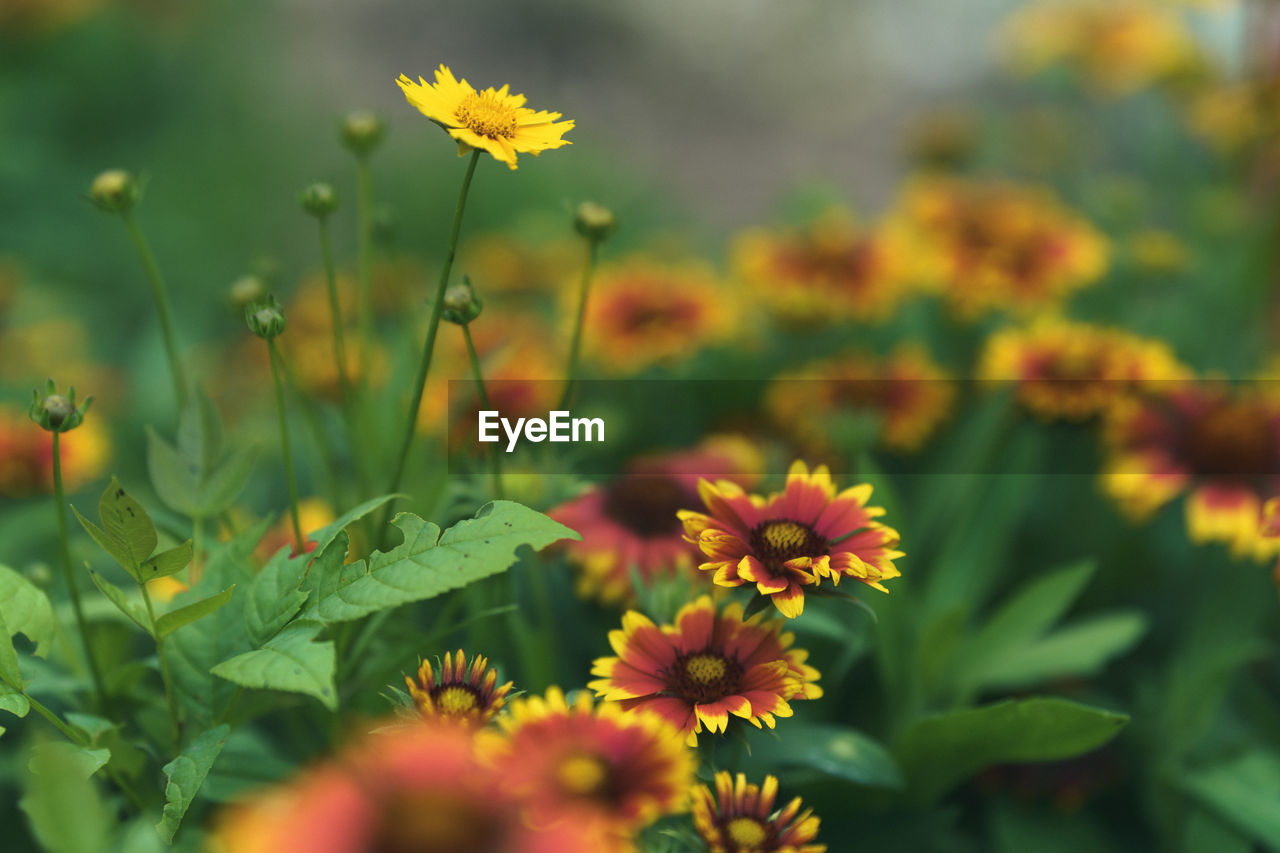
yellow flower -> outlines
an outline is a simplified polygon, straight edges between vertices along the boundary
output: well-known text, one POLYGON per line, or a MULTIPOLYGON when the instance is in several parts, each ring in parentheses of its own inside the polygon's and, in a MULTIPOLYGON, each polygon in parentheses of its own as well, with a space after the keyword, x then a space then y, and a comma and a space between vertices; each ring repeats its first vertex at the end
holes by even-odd
POLYGON ((435 71, 435 84, 430 84, 422 78, 416 84, 403 74, 397 81, 410 103, 448 132, 458 143, 459 157, 475 149, 484 150, 513 170, 517 168, 517 153, 528 153, 536 156, 543 151, 571 143, 561 137, 575 126, 573 121, 559 121, 561 113, 533 110, 525 107, 525 96, 510 94, 508 85, 477 91, 465 79, 458 81, 447 66, 442 65, 435 71))

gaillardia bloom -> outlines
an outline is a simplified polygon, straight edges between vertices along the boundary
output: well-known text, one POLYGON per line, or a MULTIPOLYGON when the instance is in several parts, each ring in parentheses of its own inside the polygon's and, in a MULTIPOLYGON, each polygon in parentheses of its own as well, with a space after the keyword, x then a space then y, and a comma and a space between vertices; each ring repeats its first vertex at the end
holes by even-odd
POLYGON ((565 820, 544 829, 532 828, 524 819, 522 804, 502 787, 501 774, 480 759, 472 728, 438 720, 388 728, 355 742, 337 758, 301 774, 296 780, 255 794, 224 814, 210 848, 227 853, 363 853, 374 850, 444 853, 594 853, 602 849, 600 837, 584 827, 565 820))
POLYGON ((883 508, 867 506, 873 487, 866 483, 836 492, 827 466, 818 466, 811 474, 805 462, 798 460, 791 465, 784 490, 766 498, 749 494, 731 481, 699 482, 699 491, 708 512, 681 511, 680 515, 689 541, 697 543, 707 560, 698 568, 715 572, 714 583, 730 587, 754 584, 760 594, 769 596, 777 609, 791 619, 803 613, 805 588, 829 577, 834 585, 847 576, 887 593, 880 581, 901 576, 893 561, 901 556, 898 532, 873 519, 883 515, 883 508))
POLYGON ((885 360, 866 353, 854 352, 808 364, 774 378, 767 392, 766 405, 774 422, 806 451, 825 456, 839 451, 832 439, 837 433, 832 425, 839 414, 866 414, 878 419, 878 442, 888 449, 900 452, 917 451, 950 413, 957 389, 946 371, 933 362, 923 347, 903 346, 885 360))
POLYGON ((751 229, 738 236, 732 249, 735 274, 783 321, 797 323, 829 322, 835 320, 882 321, 888 318, 906 294, 908 247, 895 229, 882 226, 858 227, 848 212, 834 209, 805 228, 786 231, 751 229))
POLYGON ((1186 515, 1190 538, 1196 542, 1221 542, 1229 545, 1234 555, 1266 559, 1280 554, 1280 540, 1262 535, 1263 502, 1280 493, 1280 403, 1261 389, 1243 389, 1233 392, 1217 384, 1207 384, 1177 385, 1163 394, 1131 398, 1113 407, 1104 427, 1109 456, 1103 474, 1103 487, 1130 517, 1142 521, 1180 493, 1187 492, 1186 515))
POLYGON ((689 744, 695 746, 698 732, 725 732, 731 713, 756 725, 775 726, 775 718, 792 716, 789 700, 820 698, 819 672, 807 664, 808 651, 791 648, 795 635, 783 631, 781 619, 764 622, 762 613, 744 620, 742 605, 733 601, 719 614, 710 597, 704 595, 679 610, 674 624, 660 627, 642 614, 632 610, 624 615, 621 630, 610 631, 609 640, 618 656, 596 659, 591 673, 600 677, 588 685, 606 700, 619 702, 624 710, 653 710, 683 730, 689 744))
POLYGON ((571 143, 561 137, 575 126, 573 120, 559 121, 561 113, 533 110, 525 107, 526 97, 510 94, 508 85, 496 90, 491 87, 479 92, 465 80, 457 81, 448 67, 442 65, 436 70, 434 85, 420 77, 417 84, 402 74, 397 81, 412 105, 447 131, 457 142, 460 157, 477 148, 486 151, 513 170, 517 168, 517 153, 527 153, 536 156, 545 150, 557 148, 571 143))
POLYGON ((910 181, 898 204, 897 220, 914 241, 915 275, 925 284, 940 291, 958 316, 973 318, 992 311, 1003 310, 1026 315, 1057 307, 1068 295, 1101 279, 1109 264, 1109 245, 1105 237, 1092 225, 1062 205, 1050 191, 1010 183, 933 176, 910 181))
POLYGON ((405 681, 416 708, 424 718, 441 717, 483 723, 491 719, 505 704, 514 683, 509 681, 501 686, 497 685, 497 670, 488 667, 488 660, 482 655, 474 655, 469 670, 463 650, 458 650, 455 657, 446 651, 438 676, 430 661, 425 660, 421 663, 416 679, 406 675, 405 681))
POLYGON ((578 566, 578 594, 610 604, 621 604, 632 599, 632 569, 646 582, 683 573, 694 574, 701 553, 685 539, 678 512, 696 501, 698 477, 720 476, 746 486, 750 474, 759 469, 760 455, 747 440, 732 436, 713 436, 694 449, 635 460, 616 480, 588 491, 548 512, 551 517, 582 534, 581 541, 563 544, 571 562, 578 566))
POLYGON ((1003 328, 988 338, 976 370, 981 380, 1016 383, 1018 400, 1029 410, 1044 419, 1084 420, 1101 414, 1120 400, 1138 391, 1168 389, 1173 382, 1190 378, 1190 370, 1179 363, 1170 347, 1162 341, 1142 338, 1121 330, 1053 318, 1042 318, 1025 328, 1003 328))
POLYGON ((706 786, 699 786, 694 794, 692 807, 696 829, 712 853, 825 853, 826 844, 813 843, 817 836, 820 821, 809 808, 802 811, 802 800, 797 796, 784 807, 774 810, 779 787, 777 777, 766 775, 763 785, 748 783, 744 774, 738 773, 735 779, 728 771, 719 771, 715 777, 715 794, 706 786))
POLYGON ((526 804, 526 820, 533 828, 551 828, 564 821, 616 840, 621 850, 628 836, 661 816, 685 810, 695 767, 694 755, 682 744, 675 728, 660 716, 652 713, 626 713, 613 703, 595 704, 589 693, 580 692, 571 704, 560 689, 551 687, 543 697, 521 697, 512 701, 508 713, 498 718, 504 734, 491 731, 481 734, 484 754, 502 777, 505 790, 526 804))

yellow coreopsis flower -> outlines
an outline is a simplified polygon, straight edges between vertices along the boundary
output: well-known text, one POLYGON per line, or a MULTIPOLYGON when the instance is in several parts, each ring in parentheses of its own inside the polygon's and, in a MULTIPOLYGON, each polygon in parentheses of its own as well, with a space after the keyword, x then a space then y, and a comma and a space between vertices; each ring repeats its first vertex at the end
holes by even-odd
POLYGON ((510 94, 508 85, 478 91, 465 80, 458 81, 447 66, 442 65, 436 70, 434 85, 420 77, 417 84, 402 74, 397 81, 410 103, 448 132, 457 141, 460 157, 476 149, 486 151, 513 170, 517 168, 517 153, 528 153, 536 156, 543 151, 572 143, 561 137, 575 126, 573 120, 559 121, 561 113, 535 110, 525 107, 526 96, 510 94))

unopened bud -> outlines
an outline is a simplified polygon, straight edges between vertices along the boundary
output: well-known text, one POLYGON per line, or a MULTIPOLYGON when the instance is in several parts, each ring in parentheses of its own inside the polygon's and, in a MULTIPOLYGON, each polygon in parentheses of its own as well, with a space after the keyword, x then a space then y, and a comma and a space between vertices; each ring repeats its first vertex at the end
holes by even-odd
POLYGON ((126 170, 112 169, 100 173, 91 184, 88 198, 101 210, 111 213, 127 213, 141 197, 141 186, 138 180, 126 170))
POLYGON ((285 328, 285 316, 282 308, 273 295, 268 295, 265 300, 248 304, 245 309, 245 316, 248 327, 255 335, 266 340, 271 340, 283 332, 285 328))
POLYGON ((321 219, 325 218, 336 210, 338 205, 337 195, 331 185, 323 182, 316 182, 305 188, 299 196, 299 201, 306 212, 321 219))
POLYGON ((365 157, 378 147, 384 137, 385 125, 375 113, 364 110, 357 110, 348 114, 342 122, 340 135, 343 145, 359 157, 365 157))
POLYGON ((593 242, 601 242, 608 238, 616 229, 616 219, 612 211, 594 202, 587 201, 580 204, 575 214, 574 227, 580 235, 593 242))
POLYGON ((47 431, 60 433, 69 431, 79 426, 92 401, 92 397, 86 398, 82 407, 77 408, 75 401, 75 389, 70 387, 66 396, 59 393, 53 380, 48 379, 43 396, 38 389, 33 391, 32 404, 29 411, 30 419, 47 431))
POLYGON ((266 284, 259 276, 250 274, 240 277, 231 284, 228 294, 229 301, 233 310, 238 314, 243 313, 246 307, 252 303, 263 301, 267 294, 266 284))
POLYGON ((467 325, 479 316, 483 307, 481 299, 476 295, 468 278, 464 276, 462 283, 452 285, 446 289, 444 296, 442 318, 446 321, 460 325, 467 325))

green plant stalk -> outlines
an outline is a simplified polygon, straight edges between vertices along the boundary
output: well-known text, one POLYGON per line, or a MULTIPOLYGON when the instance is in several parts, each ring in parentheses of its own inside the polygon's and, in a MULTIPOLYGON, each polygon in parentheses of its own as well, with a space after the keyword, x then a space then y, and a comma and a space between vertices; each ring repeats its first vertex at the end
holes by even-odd
POLYGON ((267 339, 281 440, 283 458, 290 499, 290 509, 293 533, 295 538, 296 554, 300 555, 305 553, 305 544, 300 524, 299 505, 299 495, 296 477, 292 461, 285 409, 282 383, 279 374, 280 370, 279 365, 280 358, 273 339, 267 339))
POLYGON ((351 383, 347 370, 347 364, 341 309, 327 223, 323 217, 317 218, 323 264, 325 272, 331 313, 334 355, 342 404, 348 415, 349 421, 354 402, 351 383))
MULTIPOLYGON (((91 745, 74 729, 67 724, 48 708, 27 693, 22 692, 30 706, 34 710, 70 741, 81 748, 86 748, 91 745)), ((139 812, 144 813, 148 811, 147 805, 139 794, 132 787, 108 762, 103 768, 116 786, 124 793, 139 812)))
POLYGON ((372 276, 374 207, 371 172, 367 156, 357 156, 356 161, 357 191, 357 274, 359 294, 358 321, 361 338, 361 386, 367 385, 368 370, 374 345, 373 298, 372 276))
POLYGON ((69 543, 65 496, 61 468, 60 449, 60 432, 52 431, 52 450, 53 472, 59 538, 62 557, 64 576, 94 687, 100 709, 105 711, 107 707, 106 693, 103 679, 91 646, 79 590, 74 581, 69 543))
MULTIPOLYGON (((180 752, 182 740, 182 725, 175 695, 171 687, 172 682, 164 647, 164 638, 156 634, 155 638, 157 653, 165 696, 174 730, 176 747, 180 752)), ((153 605, 145 582, 140 582, 139 585, 147 611, 150 624, 154 632, 156 624, 156 619, 153 605)))
POLYGON ((583 329, 590 288, 598 261, 600 240, 589 239, 587 260, 584 266, 581 278, 577 310, 566 373, 566 382, 565 389, 558 409, 566 410, 570 403, 579 367, 583 329))
MULTIPOLYGON (((416 430, 417 420, 432 359, 432 355, 442 313, 444 297, 450 276, 469 189, 481 151, 476 148, 469 159, 456 206, 449 239, 447 254, 440 274, 425 342, 415 382, 413 396, 394 472, 386 493, 395 493, 399 491, 407 458, 416 430)), ((395 500, 387 502, 379 529, 384 534, 393 515, 395 500)))
MULTIPOLYGON (((469 324, 462 324, 461 328, 463 333, 468 352, 472 370, 481 404, 485 410, 492 410, 492 406, 486 389, 478 356, 469 329, 469 324)), ((502 480, 502 468, 499 445, 495 443, 491 449, 490 456, 494 495, 498 499, 503 499, 504 495, 502 480)))
POLYGON ((152 292, 160 322, 164 346, 171 373, 179 408, 185 407, 187 400, 187 383, 177 349, 176 338, 167 289, 152 251, 131 213, 127 212, 122 213, 122 217, 143 263, 152 292))

